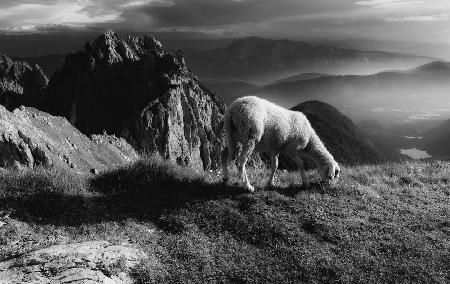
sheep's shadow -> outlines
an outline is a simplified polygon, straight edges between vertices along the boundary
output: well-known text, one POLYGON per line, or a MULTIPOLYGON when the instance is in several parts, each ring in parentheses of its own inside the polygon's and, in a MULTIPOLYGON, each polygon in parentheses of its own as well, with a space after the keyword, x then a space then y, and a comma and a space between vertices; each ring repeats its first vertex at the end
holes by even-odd
MULTIPOLYGON (((243 188, 235 185, 227 186, 217 179, 207 179, 204 174, 185 168, 177 167, 167 162, 141 161, 129 166, 103 173, 89 180, 88 186, 82 191, 76 191, 67 190, 67 185, 56 182, 50 177, 42 177, 38 186, 33 185, 34 190, 20 193, 0 196, 0 211, 4 209, 12 209, 14 217, 26 222, 41 224, 49 224, 59 226, 72 226, 109 221, 120 221, 130 219, 146 221, 150 221, 164 229, 164 224, 161 223, 161 216, 169 214, 176 210, 185 208, 200 202, 233 198, 248 194, 243 188)), ((314 191, 323 192, 323 189, 319 183, 311 183, 310 186, 293 186, 282 188, 265 188, 256 190, 274 190, 284 195, 292 197, 303 191, 314 191)), ((25 181, 16 180, 18 184, 25 184, 25 181)), ((21 179, 30 179, 26 175, 21 179)))
MULTIPOLYGON (((118 221, 130 219, 151 221, 158 225, 161 215, 187 206, 191 203, 230 198, 247 193, 242 188, 226 186, 220 182, 208 181, 191 171, 184 173, 185 169, 165 163, 155 165, 144 161, 130 166, 103 173, 91 179, 86 190, 82 192, 68 193, 66 188, 44 177, 41 185, 37 186, 34 191, 0 196, 0 210, 12 210, 14 218, 27 222, 39 224, 48 224, 60 226, 71 226, 108 221, 118 221)), ((17 184, 24 183, 18 179, 17 184)), ((24 175, 23 179, 30 178, 24 175)))
POLYGON ((303 192, 306 193, 332 194, 334 193, 333 187, 331 187, 321 182, 309 182, 306 186, 305 184, 299 185, 292 185, 285 187, 273 186, 268 188, 268 190, 270 190, 278 192, 278 193, 288 197, 294 197, 303 192))

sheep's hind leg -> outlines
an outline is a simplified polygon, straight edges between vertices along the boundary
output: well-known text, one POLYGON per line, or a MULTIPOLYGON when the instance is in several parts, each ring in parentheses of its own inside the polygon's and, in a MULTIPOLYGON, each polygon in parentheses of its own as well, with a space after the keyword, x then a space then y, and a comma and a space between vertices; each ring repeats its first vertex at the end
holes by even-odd
POLYGON ((243 183, 244 188, 249 191, 253 193, 255 190, 253 186, 250 183, 248 179, 245 167, 246 163, 248 160, 255 147, 255 141, 250 139, 247 143, 243 144, 242 150, 239 157, 239 169, 240 177, 243 183))
POLYGON ((274 185, 274 178, 276 170, 278 166, 278 154, 274 154, 272 155, 271 156, 271 173, 270 178, 268 182, 268 186, 271 187, 275 186, 274 185))
POLYGON ((227 147, 226 146, 222 153, 222 164, 223 178, 223 182, 227 185, 231 185, 229 173, 229 169, 228 169, 232 159, 233 151, 227 147))
POLYGON ((300 172, 301 177, 301 181, 303 185, 308 186, 309 184, 306 178, 304 167, 304 164, 303 159, 298 156, 293 156, 295 157, 294 160, 298 167, 300 172))

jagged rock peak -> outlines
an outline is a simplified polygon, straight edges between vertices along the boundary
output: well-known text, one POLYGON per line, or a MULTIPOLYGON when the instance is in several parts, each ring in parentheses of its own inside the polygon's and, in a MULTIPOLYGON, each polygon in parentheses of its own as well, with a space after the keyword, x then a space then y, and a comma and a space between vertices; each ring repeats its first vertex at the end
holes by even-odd
POLYGON ((160 58, 167 54, 161 43, 152 36, 148 34, 141 38, 129 35, 128 35, 126 40, 121 39, 118 34, 111 30, 107 30, 106 32, 96 38, 92 44, 88 43, 85 46, 85 52, 92 53, 93 57, 98 60, 106 59, 107 63, 111 64, 124 61, 137 61, 149 54, 151 54, 160 58))
POLYGON ((19 59, 13 59, 3 54, 0 54, 0 78, 6 78, 22 82, 23 80, 28 79, 27 76, 31 76, 32 79, 36 79, 36 82, 40 84, 42 88, 48 84, 48 79, 44 73, 39 65, 30 66, 27 62, 19 59))
POLYGON ((52 78, 46 91, 42 109, 56 115, 63 116, 85 134, 97 134, 106 131, 126 139, 136 150, 148 153, 158 152, 163 156, 184 165, 190 165, 200 168, 211 168, 219 164, 221 148, 223 144, 222 124, 225 107, 223 101, 201 86, 196 78, 186 67, 182 51, 173 54, 165 51, 160 42, 150 35, 142 37, 129 36, 122 40, 115 32, 108 30, 91 43, 86 44, 84 50, 68 56, 63 67, 52 78))
POLYGON ((9 109, 12 109, 22 104, 27 105, 32 105, 35 98, 48 84, 48 79, 43 72, 39 65, 30 66, 27 62, 19 59, 13 59, 0 53, 0 103, 9 109))

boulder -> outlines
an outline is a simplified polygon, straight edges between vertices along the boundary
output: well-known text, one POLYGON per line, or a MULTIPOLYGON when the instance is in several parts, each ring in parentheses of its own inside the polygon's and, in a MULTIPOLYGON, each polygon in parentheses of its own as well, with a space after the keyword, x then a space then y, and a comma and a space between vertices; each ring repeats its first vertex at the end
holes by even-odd
POLYGON ((26 167, 33 168, 40 165, 48 167, 62 168, 81 173, 89 173, 91 169, 103 170, 128 163, 137 160, 138 156, 135 150, 123 139, 107 135, 93 135, 90 139, 72 126, 65 118, 52 116, 46 113, 33 108, 21 107, 11 112, 4 107, 0 105, 0 167, 26 167))
MULTIPOLYGON (((0 262, 0 283, 94 283, 134 283, 129 275, 130 269, 144 260, 149 261, 149 257, 145 253, 129 244, 114 245, 106 241, 92 241, 80 243, 56 245, 46 248, 30 252, 4 262, 0 262)), ((157 259, 152 259, 152 263, 157 264, 157 259)))
POLYGON ((23 60, 14 60, 5 55, 0 54, 0 103, 10 110, 22 105, 32 105, 36 103, 39 95, 47 85, 48 80, 39 65, 31 66, 23 60))
POLYGON ((201 86, 198 80, 186 67, 182 52, 174 54, 165 51, 160 42, 148 34, 141 38, 129 36, 125 41, 112 31, 107 31, 93 42, 86 44, 83 50, 68 56, 62 68, 51 78, 39 108, 52 114, 66 117, 71 123, 87 135, 101 133, 104 129, 108 132, 124 138, 137 150, 147 153, 159 152, 162 156, 183 165, 207 169, 216 166, 219 162, 223 139, 222 123, 225 107, 222 99, 201 86))

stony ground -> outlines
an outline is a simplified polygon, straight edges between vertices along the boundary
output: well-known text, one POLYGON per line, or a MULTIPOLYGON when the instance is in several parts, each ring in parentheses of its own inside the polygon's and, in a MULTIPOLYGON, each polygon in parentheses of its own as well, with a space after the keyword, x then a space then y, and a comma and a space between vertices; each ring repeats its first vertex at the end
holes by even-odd
POLYGON ((144 283, 203 283, 218 282, 251 283, 263 282, 278 283, 306 282, 327 283, 450 283, 450 162, 410 162, 350 168, 343 168, 342 177, 338 184, 330 187, 319 184, 315 172, 308 172, 312 182, 309 187, 299 187, 297 174, 279 171, 275 188, 264 187, 268 176, 267 169, 250 169, 250 178, 259 190, 254 194, 243 193, 238 187, 228 188, 221 185, 219 172, 205 173, 175 166, 154 158, 148 158, 127 167, 105 173, 88 180, 70 174, 42 169, 27 172, 7 171, 0 173, 0 279, 5 280, 36 272, 41 279, 51 280, 66 275, 69 267, 71 271, 86 270, 92 279, 144 283), (66 252, 61 262, 45 266, 45 256, 61 249, 66 252), (100 253, 82 254, 86 245, 100 248, 100 253), (111 246, 115 252, 111 258, 100 258, 96 255, 107 255, 111 246))

